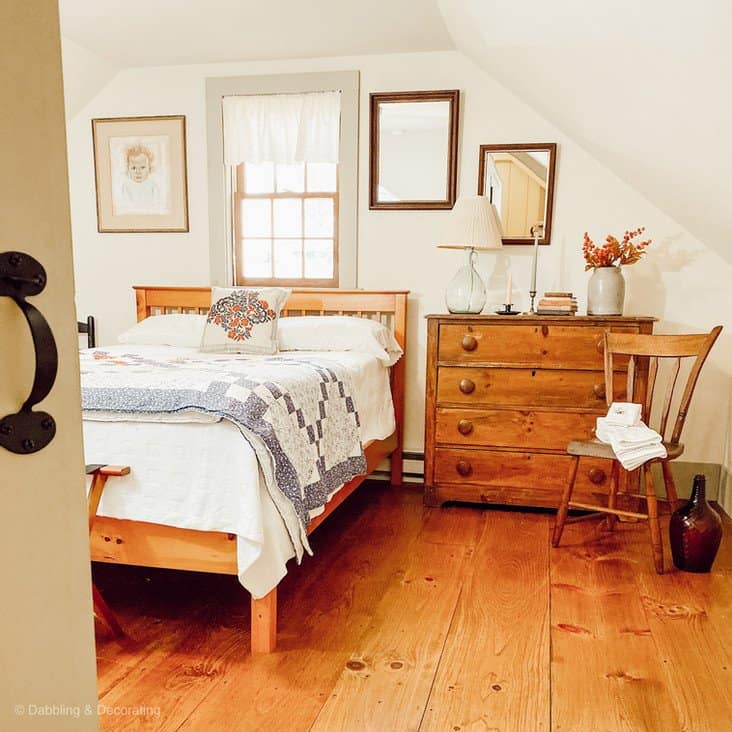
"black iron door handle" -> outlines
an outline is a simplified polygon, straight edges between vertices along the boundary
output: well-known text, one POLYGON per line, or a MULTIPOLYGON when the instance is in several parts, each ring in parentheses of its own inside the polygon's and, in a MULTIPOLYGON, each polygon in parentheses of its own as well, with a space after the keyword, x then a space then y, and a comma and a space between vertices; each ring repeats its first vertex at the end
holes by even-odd
POLYGON ((55 340, 47 322, 39 310, 24 299, 39 294, 46 286, 46 274, 42 265, 30 255, 18 252, 0 252, 0 296, 7 296, 14 300, 23 313, 29 325, 35 352, 35 374, 30 394, 19 410, 0 419, 0 445, 14 453, 27 454, 39 451, 50 443, 56 433, 56 423, 49 413, 31 409, 48 395, 56 378, 58 363, 58 355, 55 340))

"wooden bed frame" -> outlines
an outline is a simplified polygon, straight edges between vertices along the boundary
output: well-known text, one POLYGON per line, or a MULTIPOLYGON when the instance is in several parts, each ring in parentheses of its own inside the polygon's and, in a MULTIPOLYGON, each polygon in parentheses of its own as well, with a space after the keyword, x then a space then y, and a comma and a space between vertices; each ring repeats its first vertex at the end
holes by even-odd
MULTIPOLYGON (((176 528, 159 524, 117 519, 99 516, 95 521, 91 536, 91 557, 94 561, 237 575, 236 535, 176 528)), ((294 289, 283 307, 282 316, 344 314, 380 320, 392 330, 397 341, 406 352, 406 316, 408 291, 383 291, 316 289, 294 289)), ((156 313, 206 313, 210 307, 211 288, 159 287, 135 286, 138 322, 156 313)), ((391 369, 391 387, 396 423, 395 432, 385 440, 375 440, 364 446, 367 463, 367 475, 373 472, 382 460, 391 455, 391 483, 398 486, 402 480, 402 442, 404 411, 405 360, 403 356, 391 369)), ((277 629, 277 587, 263 598, 251 600, 251 652, 270 652, 275 649, 277 629)), ((356 477, 344 485, 325 507, 325 511, 313 519, 308 526, 308 535, 343 502, 365 479, 365 475, 356 477)))

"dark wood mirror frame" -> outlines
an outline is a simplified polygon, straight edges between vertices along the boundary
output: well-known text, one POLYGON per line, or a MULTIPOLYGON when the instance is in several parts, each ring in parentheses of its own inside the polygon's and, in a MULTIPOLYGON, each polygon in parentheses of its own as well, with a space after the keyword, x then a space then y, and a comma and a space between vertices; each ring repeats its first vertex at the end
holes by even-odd
POLYGON ((451 209, 456 201, 459 114, 459 90, 443 90, 439 91, 428 91, 377 93, 370 94, 370 193, 369 208, 376 210, 404 210, 451 209), (446 198, 437 200, 378 201, 379 173, 379 104, 386 103, 438 102, 440 101, 449 102, 449 107, 447 165, 446 198))
MULTIPOLYGON (((521 143, 517 144, 480 145, 478 176, 478 195, 484 195, 485 179, 485 158, 487 152, 540 151, 549 153, 548 174, 546 193, 546 207, 544 229, 544 234, 538 243, 542 245, 549 245, 551 240, 551 227, 552 221, 557 143, 521 143)), ((518 238, 504 237, 502 240, 504 245, 531 245, 533 241, 532 237, 518 238)))

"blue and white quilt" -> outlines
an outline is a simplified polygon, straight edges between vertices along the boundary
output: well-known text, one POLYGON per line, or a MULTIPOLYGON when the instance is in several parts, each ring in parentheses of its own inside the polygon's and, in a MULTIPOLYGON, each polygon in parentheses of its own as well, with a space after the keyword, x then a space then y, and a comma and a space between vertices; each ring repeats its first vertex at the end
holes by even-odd
POLYGON ((82 406, 86 416, 117 414, 121 420, 127 415, 151 419, 188 412, 210 415, 232 421, 255 450, 269 493, 279 508, 284 497, 291 503, 300 520, 300 537, 292 537, 294 544, 307 546, 306 529, 310 511, 323 506, 334 491, 352 478, 366 472, 366 463, 360 437, 360 425, 349 374, 343 366, 323 358, 240 357, 204 355, 178 356, 168 359, 124 352, 117 349, 81 352, 82 406))

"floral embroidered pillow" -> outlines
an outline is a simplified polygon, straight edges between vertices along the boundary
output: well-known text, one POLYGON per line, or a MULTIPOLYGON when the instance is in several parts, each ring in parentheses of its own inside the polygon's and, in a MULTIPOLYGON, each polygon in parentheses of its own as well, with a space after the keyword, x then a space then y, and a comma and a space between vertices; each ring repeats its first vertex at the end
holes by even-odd
POLYGON ((212 292, 212 304, 207 315, 200 351, 215 352, 267 354, 276 353, 278 349, 277 328, 281 308, 290 293, 290 289, 273 287, 251 288, 227 288, 213 287, 212 292))

